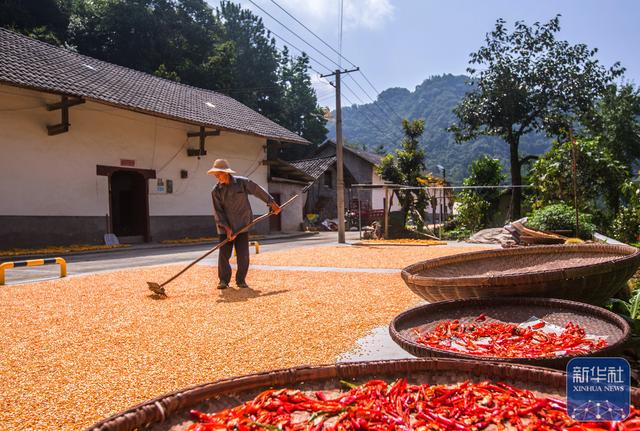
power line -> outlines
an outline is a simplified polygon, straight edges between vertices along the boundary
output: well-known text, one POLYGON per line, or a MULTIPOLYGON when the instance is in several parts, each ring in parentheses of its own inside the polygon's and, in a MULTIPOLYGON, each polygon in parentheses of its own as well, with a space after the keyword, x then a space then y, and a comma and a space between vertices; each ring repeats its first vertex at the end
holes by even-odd
POLYGON ((342 47, 343 37, 343 20, 344 4, 344 0, 340 0, 340 22, 339 43, 339 56, 340 68, 341 68, 342 47))
MULTIPOLYGON (((372 104, 378 108, 382 113, 383 116, 381 118, 386 121, 388 121, 388 118, 389 114, 385 111, 382 108, 376 101, 372 99, 372 104)), ((364 105, 365 104, 362 100, 351 87, 350 87, 345 83, 344 82, 345 87, 351 91, 363 104, 364 105)), ((357 81, 353 80, 355 83, 359 85, 357 81)))
MULTIPOLYGON (((360 71, 363 77, 376 93, 378 96, 380 93, 367 77, 364 73, 365 72, 360 71)), ((403 117, 398 114, 392 106, 382 99, 381 99, 391 110, 400 120, 403 120, 403 117)))
MULTIPOLYGON (((301 53, 307 56, 309 59, 314 61, 319 65, 323 67, 329 71, 332 71, 332 69, 328 67, 324 64, 316 59, 312 57, 303 50, 294 45, 287 40, 281 36, 272 31, 273 30, 268 29, 269 32, 289 46, 297 50, 301 53)), ((313 70, 311 67, 310 68, 313 70)))
MULTIPOLYGON (((303 42, 326 58, 332 63, 340 68, 340 65, 328 57, 322 52, 299 35, 252 0, 249 0, 252 4, 303 42)), ((304 51, 283 37, 269 29, 267 30, 286 44, 297 50, 322 67, 333 73, 332 69, 325 64, 312 57, 304 51)), ((384 115, 383 119, 387 120, 388 113, 384 111, 381 107, 364 89, 356 80, 352 78, 354 81, 367 97, 372 100, 373 104, 377 106, 384 115)), ((388 132, 385 132, 379 128, 375 121, 372 120, 367 113, 363 112, 366 119, 384 136, 388 137, 388 132)), ((277 6, 316 37, 319 38, 316 34, 312 32, 298 20, 273 0, 270 0, 277 6)), ((349 87, 345 83, 345 87, 350 90, 352 94, 360 100, 362 104, 365 104, 355 91, 349 87)), ((322 75, 309 64, 309 69, 322 76, 322 75)), ((340 57, 352 64, 354 64, 343 57, 341 52, 337 52, 340 57)), ((355 105, 346 95, 344 97, 350 104, 355 105)), ((335 53, 336 51, 323 41, 321 42, 330 47, 335 53)), ((392 134, 392 139, 398 139, 392 134)), ((372 85, 369 80, 369 85, 372 85)))
POLYGON ((276 0, 271 0, 272 4, 273 3, 290 17, 310 33, 317 39, 341 58, 348 62, 352 67, 356 67, 355 64, 350 61, 346 58, 338 51, 330 45, 323 39, 310 29, 304 24, 275 1, 276 0))
MULTIPOLYGON (((314 32, 298 19, 284 8, 275 0, 269 0, 297 23, 314 36, 318 40, 332 51, 338 55, 340 59, 347 61, 354 68, 355 64, 342 55, 342 51, 341 47, 342 43, 340 39, 340 51, 337 50, 317 34, 314 32)), ((378 96, 380 93, 361 69, 359 70, 362 76, 375 92, 378 96)), ((401 120, 403 119, 391 105, 382 99, 381 100, 390 110, 394 114, 401 120)), ((372 98, 353 77, 352 78, 366 95, 375 103, 375 99, 372 98)), ((341 0, 341 20, 342 18, 342 10, 343 4, 341 0)))
POLYGON ((323 52, 316 48, 295 32, 260 6, 253 1, 254 0, 249 0, 251 3, 272 19, 279 24, 296 37, 311 48, 316 51, 321 55, 339 68, 342 67, 329 57, 324 54, 323 52))
MULTIPOLYGON (((386 132, 379 128, 375 121, 370 118, 365 112, 362 112, 362 115, 370 122, 372 126, 380 132, 384 137, 389 138, 389 132, 386 132)), ((350 104, 355 105, 355 103, 348 98, 345 94, 342 95, 350 104)), ((396 138, 392 133, 391 136, 392 139, 396 139, 396 138)))

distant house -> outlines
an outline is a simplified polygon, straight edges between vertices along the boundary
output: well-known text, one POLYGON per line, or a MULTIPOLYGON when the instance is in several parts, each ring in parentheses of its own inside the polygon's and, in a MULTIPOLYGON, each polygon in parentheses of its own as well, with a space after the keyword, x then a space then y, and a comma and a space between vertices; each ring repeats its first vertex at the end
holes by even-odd
MULTIPOLYGON (((265 162, 268 141, 307 144, 306 140, 229 97, 215 92, 185 85, 101 61, 0 29, 0 161, 0 248, 75 243, 100 243, 108 230, 128 241, 145 241, 184 237, 210 236, 215 233, 210 192, 215 180, 206 173, 216 158, 227 158, 237 172, 268 188, 268 168, 265 162)), ((266 205, 251 197, 254 214, 264 213, 266 205)), ((270 228, 265 223, 262 232, 270 228)))
MULTIPOLYGON (((311 177, 315 179, 315 182, 308 192, 306 203, 304 209, 306 214, 318 214, 321 220, 337 218, 337 171, 336 156, 322 157, 292 161, 291 165, 306 173, 311 177)), ((349 201, 351 194, 350 186, 357 181, 346 166, 343 169, 345 189, 345 206, 349 201)))
POLYGON ((270 192, 274 198, 279 203, 283 203, 295 196, 300 195, 280 215, 271 217, 269 221, 271 231, 292 231, 301 230, 303 220, 306 213, 305 206, 307 199, 308 192, 302 192, 307 185, 316 179, 304 171, 297 168, 293 163, 277 159, 267 161, 268 171, 268 183, 270 192))
MULTIPOLYGON (((381 177, 377 174, 375 168, 382 160, 381 156, 373 153, 344 146, 344 166, 353 179, 352 184, 383 184, 384 182, 381 177)), ((354 208, 359 196, 361 208, 380 210, 384 209, 384 191, 381 189, 355 189, 346 191, 345 200, 347 208, 350 204, 354 208)), ((326 140, 315 152, 316 157, 336 156, 336 144, 331 140, 326 140)), ((397 198, 394 196, 391 197, 392 210, 396 210, 400 208, 397 202, 397 198)))

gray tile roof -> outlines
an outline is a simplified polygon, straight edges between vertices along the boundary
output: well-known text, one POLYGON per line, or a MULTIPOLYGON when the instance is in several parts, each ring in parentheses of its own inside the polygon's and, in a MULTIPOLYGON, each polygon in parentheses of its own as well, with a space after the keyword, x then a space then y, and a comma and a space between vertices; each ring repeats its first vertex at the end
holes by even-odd
POLYGON ((369 162, 374 165, 378 165, 381 161, 383 157, 377 154, 368 152, 363 150, 359 150, 348 147, 345 146, 345 149, 357 155, 361 158, 369 162))
MULTIPOLYGON (((350 152, 373 165, 377 165, 381 162, 382 158, 380 155, 366 151, 353 148, 345 145, 343 147, 344 151, 350 152)), ((323 148, 329 146, 333 147, 335 153, 336 144, 333 140, 327 139, 317 148, 316 153, 322 152, 323 148)))
POLYGON ((330 156, 321 158, 307 159, 288 162, 293 166, 298 169, 304 172, 315 179, 319 178, 320 176, 336 162, 336 156, 330 156))
POLYGON ((219 129, 241 132, 281 141, 307 144, 306 140, 237 101, 223 94, 178 83, 141 72, 95 59, 0 28, 0 83, 73 96, 77 96, 135 111, 219 129))

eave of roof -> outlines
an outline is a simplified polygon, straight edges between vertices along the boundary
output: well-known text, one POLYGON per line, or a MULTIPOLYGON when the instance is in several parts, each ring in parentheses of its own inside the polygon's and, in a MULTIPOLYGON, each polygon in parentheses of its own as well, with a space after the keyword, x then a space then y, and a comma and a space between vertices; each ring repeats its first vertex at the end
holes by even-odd
POLYGON ((257 136, 277 141, 308 145, 307 140, 277 124, 230 97, 216 92, 182 84, 89 57, 61 48, 0 28, 0 82, 7 85, 50 93, 83 98, 87 100, 179 122, 257 136), (211 114, 206 107, 208 100, 214 101, 210 108, 220 107, 218 113, 211 114), (64 75, 71 70, 75 71, 73 76, 64 75), (196 106, 202 102, 202 109, 196 106))

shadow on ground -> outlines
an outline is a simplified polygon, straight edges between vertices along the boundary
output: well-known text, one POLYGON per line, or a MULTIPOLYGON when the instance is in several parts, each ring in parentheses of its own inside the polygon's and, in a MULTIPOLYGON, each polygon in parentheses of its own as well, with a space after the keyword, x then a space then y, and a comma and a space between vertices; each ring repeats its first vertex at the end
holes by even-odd
POLYGON ((215 302, 219 303, 223 303, 244 302, 255 298, 276 295, 288 292, 290 291, 287 289, 280 290, 263 293, 261 291, 250 288, 245 288, 237 290, 230 288, 220 290, 220 298, 215 302))

